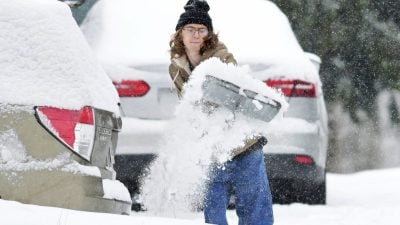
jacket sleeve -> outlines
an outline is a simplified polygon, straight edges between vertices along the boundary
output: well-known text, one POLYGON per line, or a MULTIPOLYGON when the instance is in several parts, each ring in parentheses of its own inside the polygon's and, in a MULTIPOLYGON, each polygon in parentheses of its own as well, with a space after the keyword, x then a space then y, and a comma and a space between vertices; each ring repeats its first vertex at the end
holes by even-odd
POLYGON ((183 97, 182 96, 182 93, 184 82, 182 78, 179 73, 180 73, 180 71, 172 62, 169 67, 169 73, 172 80, 176 88, 177 93, 179 98, 183 97))
POLYGON ((217 57, 223 62, 228 64, 231 63, 235 65, 237 65, 237 63, 232 53, 230 53, 225 49, 222 50, 217 52, 214 56, 217 57))
POLYGON ((237 63, 233 55, 234 54, 228 53, 227 53, 224 58, 223 61, 228 64, 231 63, 235 65, 237 65, 237 63))

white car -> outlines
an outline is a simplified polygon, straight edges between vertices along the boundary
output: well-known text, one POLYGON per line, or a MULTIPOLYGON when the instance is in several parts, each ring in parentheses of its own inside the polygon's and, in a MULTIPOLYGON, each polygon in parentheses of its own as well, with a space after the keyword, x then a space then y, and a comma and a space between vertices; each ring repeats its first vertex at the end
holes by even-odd
POLYGON ((121 128, 121 119, 118 105, 119 99, 111 81, 93 55, 82 33, 71 15, 69 7, 62 2, 47 0, 15 0, 11 1, 0 1, 0 71, 0 199, 11 200, 29 204, 67 208, 77 210, 123 214, 131 214, 131 199, 128 191, 124 185, 116 179, 116 173, 113 168, 114 158, 119 132, 121 128))
MULTIPOLYGON (((280 124, 270 124, 270 133, 267 137, 269 142, 264 149, 271 186, 275 202, 284 202, 300 201, 310 203, 326 203, 325 179, 327 147, 327 118, 321 83, 318 72, 320 63, 318 56, 304 52, 297 41, 286 16, 271 1, 255 0, 237 1, 221 0, 208 2, 211 8, 209 12, 221 40, 226 44, 241 66, 247 66, 253 76, 263 81, 268 85, 281 89, 289 102, 289 110, 280 124)), ((138 179, 146 166, 157 154, 162 147, 156 144, 164 132, 163 128, 166 122, 173 117, 174 108, 178 101, 173 84, 168 73, 169 57, 169 41, 186 1, 180 0, 173 4, 163 0, 154 1, 124 0, 116 2, 109 0, 100 0, 89 12, 81 27, 85 35, 119 91, 123 113, 123 127, 116 158, 116 167, 119 179, 127 185, 133 196, 138 189, 138 179)))
MULTIPOLYGON (((282 90, 290 106, 282 121, 270 124, 268 137, 269 143, 264 149, 266 154, 265 157, 271 187, 275 202, 283 203, 300 202, 312 204, 326 204, 326 165, 328 137, 328 121, 326 108, 321 84, 319 79, 312 80, 302 79, 292 75, 288 76, 283 75, 279 77, 265 79, 268 86, 274 87, 282 90)), ((319 59, 316 55, 308 55, 318 66, 319 59)), ((255 74, 254 76, 264 80, 264 76, 255 74)))

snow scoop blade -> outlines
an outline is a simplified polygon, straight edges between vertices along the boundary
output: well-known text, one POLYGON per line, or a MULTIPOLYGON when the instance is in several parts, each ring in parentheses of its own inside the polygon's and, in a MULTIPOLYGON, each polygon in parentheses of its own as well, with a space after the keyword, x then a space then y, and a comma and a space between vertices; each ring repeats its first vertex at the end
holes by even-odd
POLYGON ((272 99, 267 96, 262 96, 260 97, 259 93, 250 90, 242 89, 238 86, 232 83, 225 80, 220 79, 210 75, 207 75, 205 80, 202 85, 203 95, 203 100, 208 101, 227 108, 235 113, 240 113, 250 118, 261 120, 266 122, 270 122, 277 114, 281 107, 280 103, 272 99))

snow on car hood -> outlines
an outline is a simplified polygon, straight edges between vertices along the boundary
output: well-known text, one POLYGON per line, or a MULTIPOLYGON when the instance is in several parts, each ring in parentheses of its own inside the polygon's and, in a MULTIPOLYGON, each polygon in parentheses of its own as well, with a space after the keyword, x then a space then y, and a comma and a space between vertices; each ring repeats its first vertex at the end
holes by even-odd
MULTIPOLYGON (((259 0, 234 1, 230 0, 220 0, 216 1, 209 1, 210 9, 209 13, 213 21, 214 30, 219 34, 220 40, 226 44, 230 52, 232 52, 240 65, 247 64, 262 64, 264 69, 258 71, 257 78, 278 77, 283 76, 289 79, 293 77, 315 83, 320 83, 317 70, 308 58, 297 41, 287 18, 275 4, 269 1, 259 0)), ((137 0, 102 0, 97 3, 88 14, 81 27, 99 59, 106 62, 134 65, 160 63, 169 63, 169 40, 174 32, 180 14, 184 12, 183 7, 188 0, 176 0, 172 5, 170 1, 160 0, 147 1, 137 0)))
POLYGON ((78 109, 85 105, 88 105, 118 113, 118 95, 110 80, 96 60, 79 28, 73 19, 69 8, 66 4, 53 0, 15 0, 11 1, 0 1, 0 66, 1 70, 0 77, 0 102, 6 103, 28 105, 42 105, 73 109, 78 109))

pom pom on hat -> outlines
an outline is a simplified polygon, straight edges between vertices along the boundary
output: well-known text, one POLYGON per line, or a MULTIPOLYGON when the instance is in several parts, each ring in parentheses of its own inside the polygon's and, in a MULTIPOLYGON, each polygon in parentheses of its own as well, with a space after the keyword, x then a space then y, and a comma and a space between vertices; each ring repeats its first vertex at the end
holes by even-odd
POLYGON ((204 25, 211 31, 213 30, 212 21, 211 17, 209 16, 208 12, 210 8, 208 4, 205 0, 189 0, 184 7, 185 11, 185 12, 180 15, 180 17, 176 26, 176 30, 177 30, 188 24, 194 23, 195 24, 200 24, 204 25))

